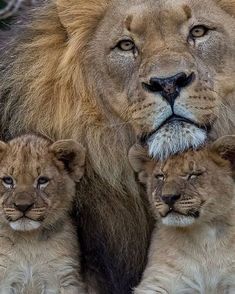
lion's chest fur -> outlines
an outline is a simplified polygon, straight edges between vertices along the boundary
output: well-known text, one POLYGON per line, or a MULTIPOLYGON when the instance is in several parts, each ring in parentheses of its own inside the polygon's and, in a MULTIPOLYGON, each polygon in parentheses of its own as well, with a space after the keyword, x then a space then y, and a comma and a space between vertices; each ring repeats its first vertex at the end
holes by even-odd
POLYGON ((178 259, 179 264, 181 285, 185 288, 190 290, 190 293, 207 294, 214 294, 231 293, 227 291, 232 287, 233 291, 235 291, 235 270, 233 270, 235 263, 235 258, 234 254, 229 252, 230 248, 219 248, 218 244, 210 242, 204 244, 204 247, 199 248, 195 250, 188 251, 186 256, 178 259))
POLYGON ((7 291, 12 288, 18 292, 15 293, 28 293, 26 294, 35 293, 43 293, 45 288, 47 284, 52 284, 50 290, 55 291, 51 293, 56 293, 56 288, 59 289, 59 284, 56 278, 53 268, 53 255, 50 249, 48 252, 48 248, 43 250, 43 246, 33 246, 36 244, 29 243, 27 244, 23 244, 24 248, 19 246, 22 244, 14 245, 12 249, 8 251, 1 265, 2 267, 6 267, 2 282, 0 288, 1 288, 8 293, 7 291))
POLYGON ((3 294, 13 293, 18 294, 46 294, 48 293, 53 294, 60 293, 60 287, 68 286, 79 283, 77 276, 79 268, 78 262, 79 260, 77 255, 78 251, 74 237, 71 230, 65 233, 61 233, 57 236, 53 238, 49 238, 40 240, 32 238, 16 238, 13 236, 8 236, 3 233, 0 237, 0 293, 3 294), (69 240, 69 245, 64 239, 69 240))
POLYGON ((195 239, 185 236, 170 235, 159 232, 153 236, 153 240, 150 252, 148 265, 144 274, 144 278, 142 282, 135 292, 137 294, 152 294, 157 292, 161 293, 178 294, 230 294, 235 293, 235 241, 235 234, 218 238, 218 233, 215 229, 207 227, 205 230, 195 235, 195 239))

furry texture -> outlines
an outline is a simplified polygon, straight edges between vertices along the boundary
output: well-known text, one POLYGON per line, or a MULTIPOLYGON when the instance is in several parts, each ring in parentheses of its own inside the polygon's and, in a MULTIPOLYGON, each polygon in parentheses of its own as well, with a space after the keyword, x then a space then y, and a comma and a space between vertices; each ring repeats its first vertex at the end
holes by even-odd
POLYGON ((21 0, 9 0, 11 1, 6 1, 6 6, 1 9, 0 10, 0 20, 3 20, 12 16, 23 6, 26 4, 28 5, 31 4, 31 5, 36 3, 36 1, 34 0, 29 1, 21 0))
MULTIPOLYGON (((197 120, 201 125, 214 122, 211 137, 234 132, 233 110, 234 106, 231 62, 222 61, 221 50, 210 48, 213 58, 217 57, 216 62, 204 64, 204 56, 198 56, 188 63, 180 62, 185 49, 185 39, 174 60, 170 60, 168 55, 163 58, 159 54, 168 52, 164 47, 165 41, 160 33, 159 24, 153 25, 159 18, 159 2, 154 0, 142 1, 82 0, 48 1, 45 7, 38 8, 26 17, 19 29, 14 27, 11 34, 12 38, 7 39, 1 51, 1 82, 0 86, 1 108, 1 126, 4 136, 12 136, 25 131, 36 131, 53 139, 67 138, 80 139, 87 150, 87 161, 86 176, 78 187, 79 233, 83 257, 84 273, 91 284, 99 288, 101 293, 129 293, 139 280, 146 261, 146 255, 152 223, 140 187, 136 184, 134 175, 127 160, 128 150, 140 132, 151 132, 172 114, 172 109, 160 96, 146 93, 140 85, 152 74, 160 71, 155 61, 163 60, 179 67, 186 64, 186 73, 191 67, 191 62, 198 61, 195 67, 195 72, 199 67, 197 78, 193 84, 184 91, 177 104, 177 114, 187 115, 189 119, 197 120), (117 45, 124 29, 132 28, 132 23, 135 31, 149 38, 146 47, 136 52, 121 52, 117 45), (210 80, 203 87, 198 78, 205 78, 211 70, 210 80), (221 62, 228 67, 221 75, 221 62), (222 90, 213 87, 214 83, 224 86, 222 90), (141 15, 132 22, 134 15, 141 15), (142 60, 138 52, 144 54, 142 60), (120 28, 113 31, 109 28, 120 28), (130 17, 126 17, 127 11, 130 17)), ((160 141, 163 150, 165 141, 168 144, 167 154, 177 152, 172 146, 178 146, 181 150, 189 147, 189 133, 183 144, 175 144, 178 137, 166 129, 160 141), (170 139, 166 141, 164 135, 170 135, 170 139)), ((223 24, 225 19, 229 37, 234 36, 233 19, 218 7, 216 13, 222 14, 223 24)), ((173 14, 165 17, 172 19, 181 15, 185 19, 185 14, 172 7, 173 1, 167 1, 173 14)), ((163 75, 172 75, 172 69, 165 64, 161 68, 163 75)), ((179 36, 174 30, 177 26, 172 22, 171 38, 179 36)), ((200 9, 200 3, 195 0, 195 10, 200 9)), ((173 41, 172 49, 175 42, 182 42, 182 38, 173 41)), ((229 51, 233 46, 226 40, 229 51)), ((224 39, 228 35, 223 35, 220 39, 222 44, 224 39)), ((204 136, 196 145, 205 140, 204 136)), ((209 11, 211 7, 212 0, 208 5, 209 11)))
POLYGON ((70 140, 53 143, 44 138, 29 135, 16 138, 7 143, 0 142, 0 160, 1 164, 0 171, 1 180, 0 185, 0 231, 1 235, 0 242, 0 293, 39 294, 52 294, 60 293, 83 294, 85 290, 80 274, 79 249, 76 236, 76 230, 69 215, 72 208, 72 202, 76 193, 75 184, 82 177, 85 154, 82 146, 70 140))
POLYGON ((170 158, 163 162, 154 160, 146 155, 144 160, 144 152, 134 146, 130 154, 130 161, 137 172, 142 173, 140 180, 146 184, 151 206, 156 215, 156 219, 160 220, 153 234, 147 267, 143 276, 143 280, 137 288, 134 293, 139 294, 152 294, 157 293, 161 294, 198 293, 214 293, 219 294, 234 293, 235 289, 234 279, 235 275, 235 257, 234 253, 235 227, 235 217, 234 213, 235 199, 234 170, 235 156, 235 136, 225 136, 217 140, 213 145, 199 151, 190 151, 170 158), (143 179, 143 172, 147 173, 143 179), (174 201, 169 200, 175 197, 174 201))

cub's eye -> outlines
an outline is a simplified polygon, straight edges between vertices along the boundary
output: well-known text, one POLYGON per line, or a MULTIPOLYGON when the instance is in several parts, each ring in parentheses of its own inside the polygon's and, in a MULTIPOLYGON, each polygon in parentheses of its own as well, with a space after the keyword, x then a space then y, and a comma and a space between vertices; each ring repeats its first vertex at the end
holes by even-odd
POLYGON ((197 173, 193 173, 189 175, 188 176, 188 180, 196 179, 196 178, 200 177, 203 173, 204 172, 199 172, 197 173))
POLYGON ((3 184, 7 185, 8 186, 14 186, 14 181, 12 177, 7 176, 2 178, 3 184))
POLYGON ((46 177, 39 177, 37 180, 37 187, 40 188, 40 187, 45 186, 49 183, 50 179, 46 177))
POLYGON ((165 180, 165 176, 162 174, 157 174, 156 173, 155 178, 160 181, 164 181, 165 180))
POLYGON ((203 25, 196 25, 198 26, 194 26, 190 31, 190 36, 193 38, 200 38, 206 35, 209 30, 210 29, 203 25))
POLYGON ((136 47, 133 41, 129 40, 124 40, 120 41, 117 45, 118 48, 123 51, 131 51, 135 49, 136 47))

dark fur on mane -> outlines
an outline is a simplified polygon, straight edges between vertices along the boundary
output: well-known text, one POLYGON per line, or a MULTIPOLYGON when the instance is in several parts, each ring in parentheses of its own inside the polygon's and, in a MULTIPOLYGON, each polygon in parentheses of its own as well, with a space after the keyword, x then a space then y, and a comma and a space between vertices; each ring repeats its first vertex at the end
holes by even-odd
POLYGON ((51 1, 28 12, 27 16, 13 26, 11 33, 7 32, 8 37, 2 36, 4 40, 0 53, 0 75, 1 79, 0 88, 0 110, 2 137, 11 138, 23 133, 34 132, 41 134, 52 140, 71 138, 79 140, 87 150, 87 158, 86 176, 78 186, 78 206, 75 210, 78 233, 81 245, 84 275, 89 283, 100 289, 98 293, 115 294, 129 294, 139 281, 145 265, 152 224, 152 219, 147 211, 147 206, 127 159, 128 150, 135 140, 134 133, 129 125, 120 125, 120 121, 114 116, 110 117, 109 111, 97 105, 96 93, 91 93, 91 88, 87 89, 83 74, 86 70, 81 62, 84 58, 84 47, 94 27, 96 19, 100 20, 102 11, 109 1, 102 0, 76 1, 78 8, 71 7, 74 18, 78 13, 78 27, 81 31, 79 45, 75 50, 69 42, 67 33, 60 21, 55 3, 51 1), (77 67, 71 66, 78 63, 77 67))

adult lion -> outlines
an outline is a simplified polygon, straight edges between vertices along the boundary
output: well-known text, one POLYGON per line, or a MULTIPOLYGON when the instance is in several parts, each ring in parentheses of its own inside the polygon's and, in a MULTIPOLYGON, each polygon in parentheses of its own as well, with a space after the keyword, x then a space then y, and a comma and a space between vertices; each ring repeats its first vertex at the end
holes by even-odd
POLYGON ((235 47, 235 23, 232 14, 235 9, 235 1, 227 0, 220 1, 212 0, 171 0, 55 0, 36 10, 16 31, 12 30, 12 37, 3 48, 1 57, 2 67, 0 91, 2 98, 2 131, 11 136, 26 131, 36 131, 52 138, 80 138, 88 151, 88 157, 86 177, 79 192, 79 232, 85 273, 90 285, 99 288, 99 293, 129 293, 139 280, 146 261, 146 254, 152 222, 149 216, 141 190, 137 185, 127 159, 128 150, 134 141, 137 133, 142 142, 149 145, 150 153, 164 158, 170 154, 201 145, 207 138, 234 133, 235 128, 234 111, 234 93, 235 89, 234 76, 235 65, 233 54, 235 47))

